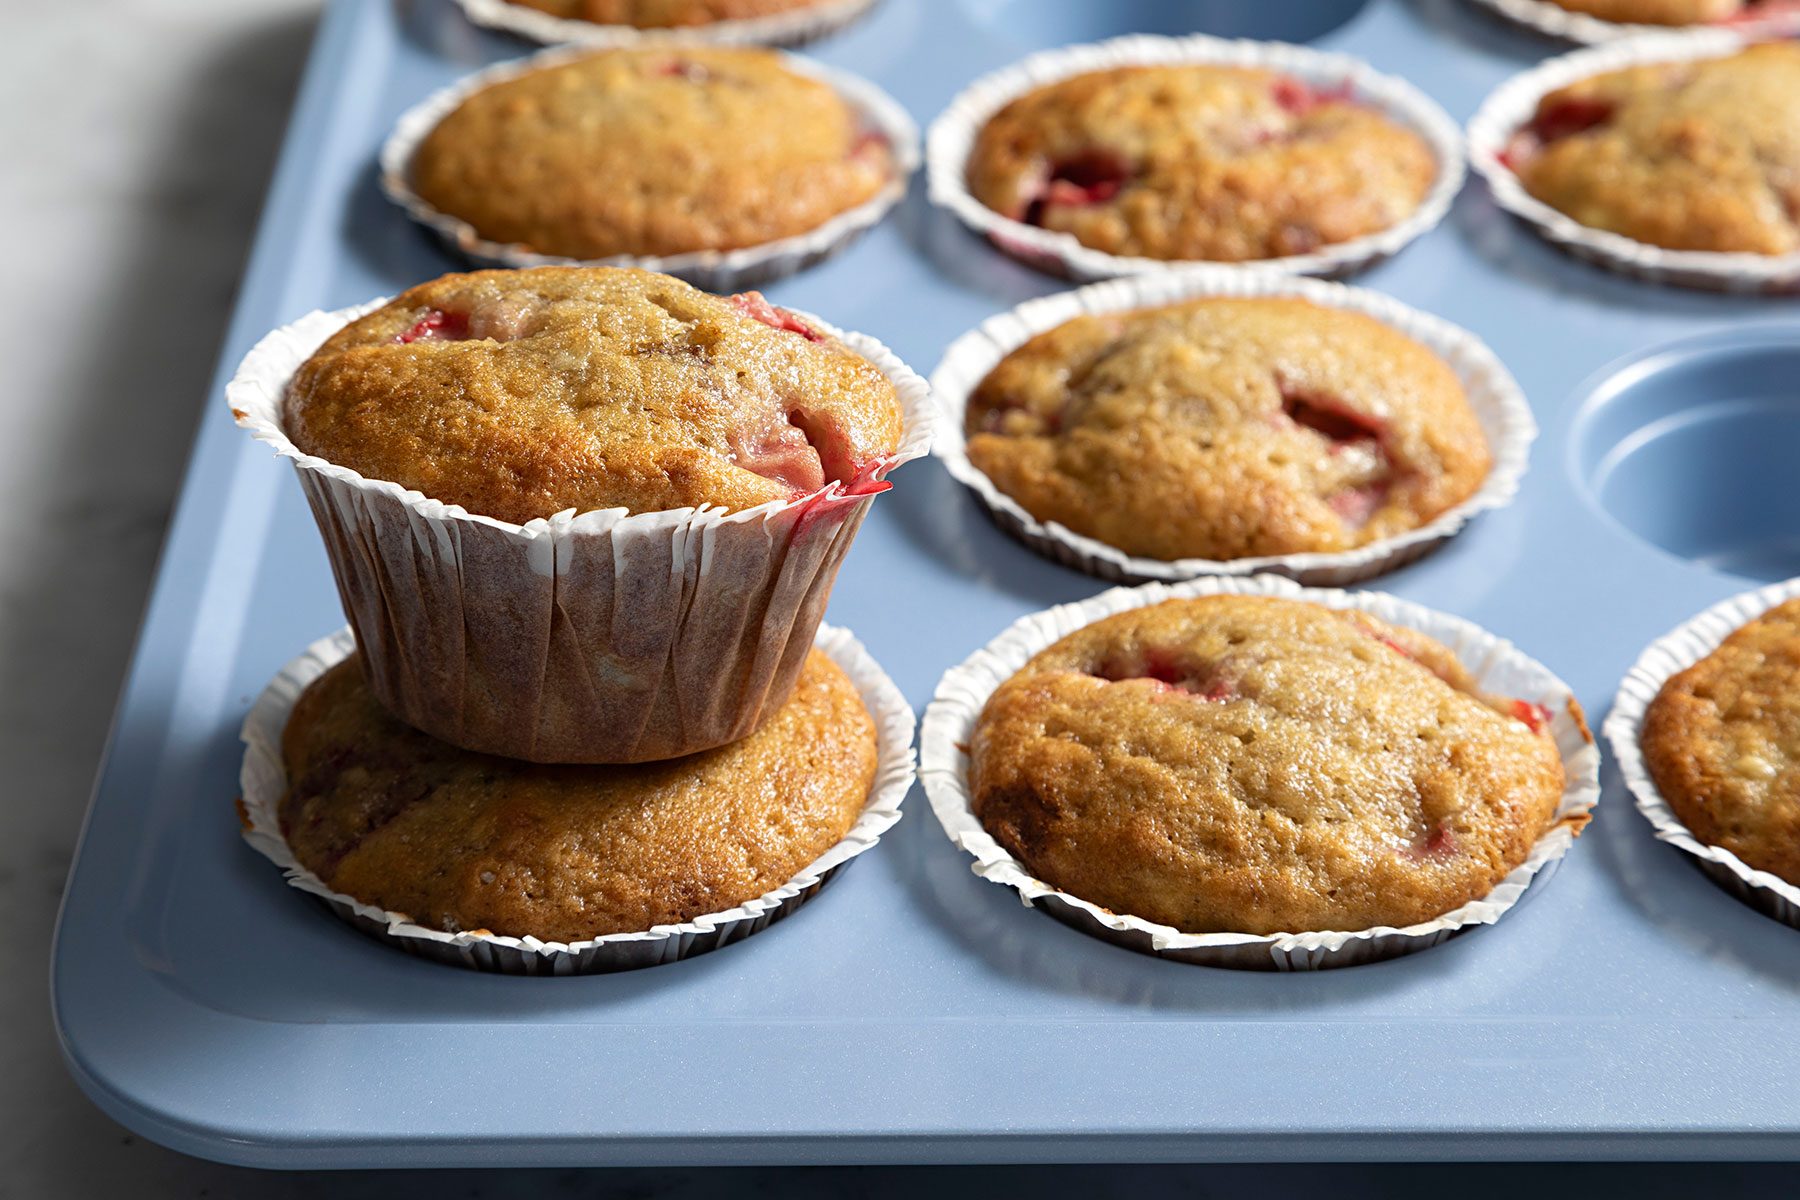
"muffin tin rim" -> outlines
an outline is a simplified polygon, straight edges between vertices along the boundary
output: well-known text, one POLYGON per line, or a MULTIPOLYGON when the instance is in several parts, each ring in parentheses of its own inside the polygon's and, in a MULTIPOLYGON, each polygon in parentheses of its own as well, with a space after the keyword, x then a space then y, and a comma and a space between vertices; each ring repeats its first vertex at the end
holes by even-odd
POLYGON ((1600 801, 1600 750, 1587 727, 1572 689, 1547 666, 1470 620, 1383 592, 1304 587, 1278 575, 1204 577, 1175 584, 1154 583, 1114 588, 1091 598, 1026 614, 942 675, 921 722, 919 775, 934 813, 950 842, 976 860, 972 870, 980 877, 1016 890, 1027 907, 1045 902, 1113 934, 1146 942, 1150 952, 1214 966, 1291 970, 1354 965, 1424 950, 1470 928, 1495 923, 1518 904, 1535 880, 1549 878, 1600 801), (1102 618, 1166 600, 1215 594, 1265 595, 1363 611, 1445 641, 1474 676, 1502 668, 1535 678, 1539 692, 1525 696, 1552 707, 1552 729, 1565 771, 1565 785, 1551 824, 1538 838, 1526 860, 1508 874, 1488 893, 1430 921, 1407 927, 1378 926, 1356 931, 1311 931, 1262 935, 1234 932, 1196 934, 1104 908, 1035 879, 975 818, 967 783, 966 739, 992 692, 1036 654, 1063 637, 1102 618))
MULTIPOLYGON (((578 43, 554 45, 518 59, 502 61, 466 75, 428 94, 401 113, 378 152, 378 174, 382 195, 453 248, 481 264, 512 267, 565 266, 630 266, 677 275, 720 292, 789 275, 840 249, 881 222, 904 197, 922 160, 919 129, 907 109, 876 83, 854 73, 777 49, 785 69, 826 84, 887 138, 893 161, 892 175, 877 194, 801 233, 733 250, 703 249, 663 255, 617 254, 594 259, 578 259, 539 252, 521 243, 502 243, 483 237, 470 222, 434 207, 411 184, 412 159, 428 134, 472 95, 496 85, 622 47, 578 43)), ((651 43, 675 52, 692 44, 678 41, 651 43)))
POLYGON ((1339 276, 1350 274, 1398 252, 1442 222, 1467 176, 1462 132, 1437 101, 1403 77, 1380 71, 1356 55, 1281 42, 1188 35, 1125 34, 1117 37, 1036 51, 965 84, 930 123, 925 136, 925 165, 930 203, 951 212, 963 225, 1019 258, 1008 246, 1019 247, 1027 257, 1055 263, 1061 272, 1084 281, 1175 270, 1339 276), (1418 206, 1388 228, 1299 255, 1231 262, 1203 259, 1171 260, 1113 254, 1086 246, 1070 234, 1027 225, 983 205, 967 188, 967 162, 980 130, 1001 107, 1029 91, 1069 77, 1117 66, 1167 64, 1258 67, 1315 83, 1350 84, 1358 100, 1374 102, 1387 116, 1421 136, 1438 162, 1438 173, 1418 206))
POLYGON ((1036 298, 989 317, 951 342, 929 378, 930 391, 939 409, 939 429, 931 453, 1029 546, 1089 572, 1114 581, 1175 581, 1209 575, 1287 574, 1303 582, 1339 584, 1361 581, 1395 569, 1458 534, 1475 516, 1510 505, 1520 490, 1540 428, 1520 385, 1494 351, 1474 332, 1375 290, 1331 281, 1275 274, 1228 276, 1172 271, 1158 276, 1116 278, 1036 298), (998 363, 1033 337, 1080 316, 1166 306, 1195 298, 1297 297, 1324 307, 1362 313, 1417 341, 1450 366, 1466 390, 1481 387, 1490 392, 1498 437, 1488 437, 1492 464, 1480 486, 1470 496, 1417 528, 1344 551, 1313 551, 1222 560, 1191 558, 1164 560, 1129 554, 1103 541, 1036 518, 968 459, 963 422, 969 395, 998 363))

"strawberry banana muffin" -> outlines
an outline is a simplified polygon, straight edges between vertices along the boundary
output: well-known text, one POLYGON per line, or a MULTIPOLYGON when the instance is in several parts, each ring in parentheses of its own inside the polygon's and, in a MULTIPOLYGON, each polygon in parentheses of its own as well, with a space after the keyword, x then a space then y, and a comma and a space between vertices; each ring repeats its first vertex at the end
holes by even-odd
POLYGON ((1501 157, 1531 195, 1585 225, 1669 249, 1779 255, 1800 251, 1800 44, 1777 42, 1756 45, 1722 58, 1649 64, 1597 75, 1545 95, 1531 121, 1514 136, 1501 157))
POLYGON ((1753 20, 1776 11, 1794 8, 1791 0, 1547 0, 1563 9, 1613 23, 1676 26, 1723 23, 1741 20, 1753 20))
POLYGON ((1192 933, 1349 931, 1426 922, 1489 893, 1552 824, 1565 779, 1546 709, 1526 701, 1483 695, 1446 647, 1423 635, 1361 614, 1280 598, 1221 595, 1166 602, 1101 619, 1040 652, 990 697, 971 738, 969 775, 974 811, 988 831, 1038 879, 1092 903, 1192 933))
POLYGON ((445 932, 477 931, 563 943, 677 922, 734 907, 779 887, 844 837, 866 803, 878 763, 874 724, 850 681, 828 657, 814 650, 789 701, 758 732, 728 746, 665 763, 622 767, 542 766, 457 750, 391 718, 370 693, 354 656, 331 669, 300 696, 284 734, 283 755, 290 785, 279 806, 280 829, 300 863, 336 891, 445 932))
POLYGON ((1782 604, 1734 632, 1710 656, 1668 679, 1646 713, 1640 739, 1646 762, 1657 787, 1680 819, 1702 843, 1723 847, 1752 867, 1800 885, 1800 599, 1782 604))
POLYGON ((286 399, 286 433, 303 452, 482 515, 520 524, 567 510, 625 508, 634 513, 709 505, 735 510, 807 496, 834 481, 874 490, 873 476, 897 448, 903 424, 893 384, 864 358, 753 292, 723 299, 667 276, 628 268, 542 268, 449 275, 412 289, 332 336, 295 374, 286 399))
POLYGON ((1206 65, 1126 67, 1078 75, 1036 89, 1002 107, 979 132, 967 165, 969 190, 982 204, 1015 220, 1070 234, 1086 246, 1108 253, 1159 259, 1239 261, 1297 255, 1387 229, 1418 208, 1439 171, 1433 153, 1420 136, 1345 93, 1320 90, 1270 71, 1206 65))
POLYGON ((704 26, 724 21, 765 17, 819 7, 825 0, 507 0, 518 6, 537 10, 558 17, 605 25, 619 25, 651 29, 704 26))
POLYGON ((1454 371, 1430 350, 1372 317, 1291 298, 1207 298, 1136 311, 1079 317, 1034 338, 1005 357, 976 388, 966 410, 969 460, 1032 515, 1142 557, 1226 560, 1250 556, 1342 551, 1417 528, 1473 495, 1492 464, 1484 436, 1454 371))
POLYGON ((468 222, 482 238, 572 260, 737 249, 803 234, 876 196, 895 176, 889 145, 832 86, 791 70, 773 50, 691 47, 607 50, 494 84, 470 95, 423 139, 411 161, 411 186, 433 208, 468 222))

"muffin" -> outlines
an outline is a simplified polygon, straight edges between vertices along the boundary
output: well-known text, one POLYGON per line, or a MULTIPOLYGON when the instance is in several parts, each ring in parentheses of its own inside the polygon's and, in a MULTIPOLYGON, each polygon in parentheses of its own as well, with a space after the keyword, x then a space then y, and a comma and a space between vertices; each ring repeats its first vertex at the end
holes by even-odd
POLYGON ((753 292, 728 298, 709 295, 668 276, 622 268, 543 268, 450 275, 416 287, 337 332, 298 369, 287 394, 287 431, 301 451, 481 515, 518 524, 564 512, 617 508, 640 513, 710 505, 732 512, 816 493, 829 484, 867 480, 899 446, 903 423, 893 384, 872 362, 753 292))
POLYGON ((1548 2, 1568 11, 1615 23, 1674 26, 1717 23, 1756 16, 1758 8, 1771 7, 1756 0, 1548 0, 1548 2))
POLYGON ((1699 841, 1727 849, 1748 865, 1800 885, 1800 600, 1789 600, 1736 630, 1711 654, 1666 681, 1645 713, 1640 743, 1651 777, 1671 808, 1699 841))
POLYGON ((540 11, 559 18, 578 20, 604 25, 621 25, 644 29, 688 28, 706 26, 722 21, 732 21, 781 15, 819 7, 826 0, 506 0, 512 4, 540 11))
POLYGON ((1666 249, 1782 255, 1800 251, 1800 44, 1770 41, 1720 58, 1652 63, 1596 75, 1544 95, 1532 119, 1508 143, 1501 158, 1531 195, 1582 224, 1666 249))
POLYGON ((1035 337, 1003 358, 971 393, 965 416, 968 460, 1032 515, 1142 558, 1211 560, 1349 549, 1420 527, 1473 495, 1492 465, 1488 445, 1455 372, 1432 351, 1371 316, 1288 297, 1208 298, 1119 313, 1080 316, 1035 337))
POLYGON ((476 931, 564 943, 684 921, 735 907, 782 886, 845 836, 864 807, 877 771, 875 724, 848 678, 827 656, 812 650, 791 700, 759 731, 732 745, 676 761, 631 767, 546 767, 458 750, 394 720, 370 693, 354 655, 327 671, 298 698, 282 738, 288 787, 278 807, 282 834, 297 860, 333 890, 445 932, 476 931))
POLYGON ((293 462, 316 519, 376 697, 405 722, 463 749, 546 763, 628 763, 678 757, 746 737, 788 697, 809 650, 839 567, 889 470, 927 450, 931 417, 925 385, 877 341, 834 331, 748 295, 714 297, 665 276, 628 269, 550 268, 445 276, 375 308, 313 314, 262 339, 226 390, 237 421, 293 462))
POLYGON ((897 174, 888 143, 843 96, 825 82, 790 69, 777 51, 683 46, 604 50, 516 75, 473 92, 423 137, 409 164, 411 188, 433 209, 466 222, 483 239, 572 260, 736 250, 804 234, 879 195, 897 174))
POLYGON ((1419 207, 1437 175, 1439 165, 1424 138, 1343 92, 1319 90, 1291 77, 1264 70, 1201 64, 1120 67, 1077 75, 1036 88, 999 109, 978 132, 966 166, 969 190, 982 205, 1013 219, 1071 235, 1087 247, 1117 255, 1173 260, 1243 261, 1303 254, 1390 228, 1419 207))
POLYGON ((1483 694, 1447 648, 1422 634, 1359 613, 1267 596, 1209 595, 1129 610, 1082 627, 1038 654, 990 696, 969 739, 968 780, 974 813, 991 835, 1041 881, 1094 904, 1191 933, 1344 931, 1423 923, 1489 894, 1550 827, 1566 781, 1545 708, 1525 701, 1483 694))

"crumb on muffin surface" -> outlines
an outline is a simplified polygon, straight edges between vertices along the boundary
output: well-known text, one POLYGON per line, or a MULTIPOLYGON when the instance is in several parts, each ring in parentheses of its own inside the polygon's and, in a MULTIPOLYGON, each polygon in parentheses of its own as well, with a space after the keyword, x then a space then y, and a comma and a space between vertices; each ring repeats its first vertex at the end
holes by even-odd
POLYGON ((622 507, 639 513, 709 504, 736 510, 807 495, 834 481, 856 486, 897 450, 903 425, 893 385, 874 364, 755 293, 719 298, 667 276, 632 269, 542 268, 452 275, 415 287, 335 334, 294 374, 285 403, 285 431, 303 452, 482 515, 520 524, 564 511, 622 507))
POLYGON ((780 54, 766 49, 684 46, 608 49, 489 85, 467 97, 426 135, 412 158, 413 189, 435 209, 466 221, 486 240, 522 245, 538 253, 579 260, 747 248, 805 233, 877 195, 896 173, 890 147, 831 85, 788 68, 780 54))
POLYGON ((1266 70, 1190 64, 1124 67, 1081 74, 1036 88, 1005 105, 979 130, 966 170, 971 193, 984 205, 1014 219, 1070 234, 1086 246, 1112 254, 1178 260, 1239 261, 1297 255, 1387 229, 1419 207, 1437 175, 1438 165, 1425 140, 1379 111, 1348 96, 1266 70))
POLYGON ((1502 158, 1531 195, 1584 225, 1668 249, 1777 255, 1800 252, 1800 44, 1770 41, 1715 59, 1653 63, 1595 75, 1544 95, 1531 119, 1503 150, 1502 158))
POLYGON ((1710 655, 1667 680, 1645 714, 1640 741, 1653 780, 1678 817, 1702 843, 1723 847, 1751 866, 1800 885, 1800 600, 1789 600, 1737 629, 1710 655))
POLYGON ((1136 555, 1165 560, 1190 557, 1214 559, 1350 549, 1422 526, 1474 494, 1492 466, 1490 449, 1455 372, 1432 351, 1372 317, 1290 298, 1203 298, 1155 308, 1078 317, 1029 340, 998 363, 971 394, 965 417, 968 459, 1031 514, 1136 555))
POLYGON ((969 778, 975 814, 999 842, 1043 882, 1103 907, 1191 932, 1277 933, 1403 926, 1432 919, 1490 892, 1552 824, 1565 776, 1545 710, 1527 701, 1481 694, 1449 650, 1428 637, 1362 614, 1281 598, 1223 595, 1170 601, 1103 618, 1040 652, 991 696, 971 736, 969 778))
POLYGON ((867 801, 878 763, 875 725, 848 678, 826 655, 813 650, 790 701, 754 734, 728 746, 665 762, 615 767, 542 766, 455 749, 391 718, 370 693, 354 656, 335 666, 301 694, 283 737, 283 754, 290 784, 279 808, 281 828, 297 859, 335 890, 435 928, 566 942, 676 922, 734 907, 784 884, 846 834, 867 801))

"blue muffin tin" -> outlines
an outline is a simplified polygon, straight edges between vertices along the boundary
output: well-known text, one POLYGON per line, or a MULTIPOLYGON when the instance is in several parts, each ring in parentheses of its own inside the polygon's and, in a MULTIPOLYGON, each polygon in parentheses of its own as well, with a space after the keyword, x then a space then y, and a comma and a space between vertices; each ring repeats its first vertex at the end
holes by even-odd
MULTIPOLYGON (((1020 908, 1012 893, 974 878, 915 790, 901 825, 813 905, 747 943, 689 961, 618 976, 552 979, 487 976, 412 959, 351 932, 240 843, 234 812, 239 726, 252 698, 284 660, 343 621, 319 542, 289 468, 233 427, 220 397, 232 365, 262 332, 297 316, 390 292, 458 265, 376 192, 375 149, 400 111, 453 77, 529 48, 474 30, 447 1, 336 0, 324 21, 200 433, 62 909, 52 970, 56 1023, 75 1077, 104 1110, 144 1135, 194 1155, 269 1166, 1047 1160, 1638 1157, 1796 1157, 1800 1141, 1800 935, 1737 903, 1650 834, 1609 768, 1598 817, 1556 877, 1497 925, 1404 960, 1292 977, 1202 969, 1128 953, 1020 908)), ((1429 558, 1373 584, 1484 624, 1561 673, 1597 721, 1642 645, 1718 599, 1800 568, 1800 304, 1657 288, 1571 260, 1504 215, 1473 182, 1440 229, 1357 280, 1478 332, 1526 387, 1544 431, 1520 496, 1429 558)), ((1140 29, 1309 39, 1407 77, 1463 120, 1492 85, 1559 48, 1503 26, 1465 1, 891 0, 811 52, 878 80, 924 123, 971 78, 1046 45, 1140 29)), ((1095 593, 1101 586, 1010 541, 933 461, 906 466, 870 518, 838 584, 829 619, 852 627, 921 709, 941 673, 1022 613, 1095 593)), ((918 180, 897 214, 840 258, 768 288, 772 298, 879 336, 923 372, 953 337, 994 312, 1061 286, 1006 259, 927 206, 918 180)))

